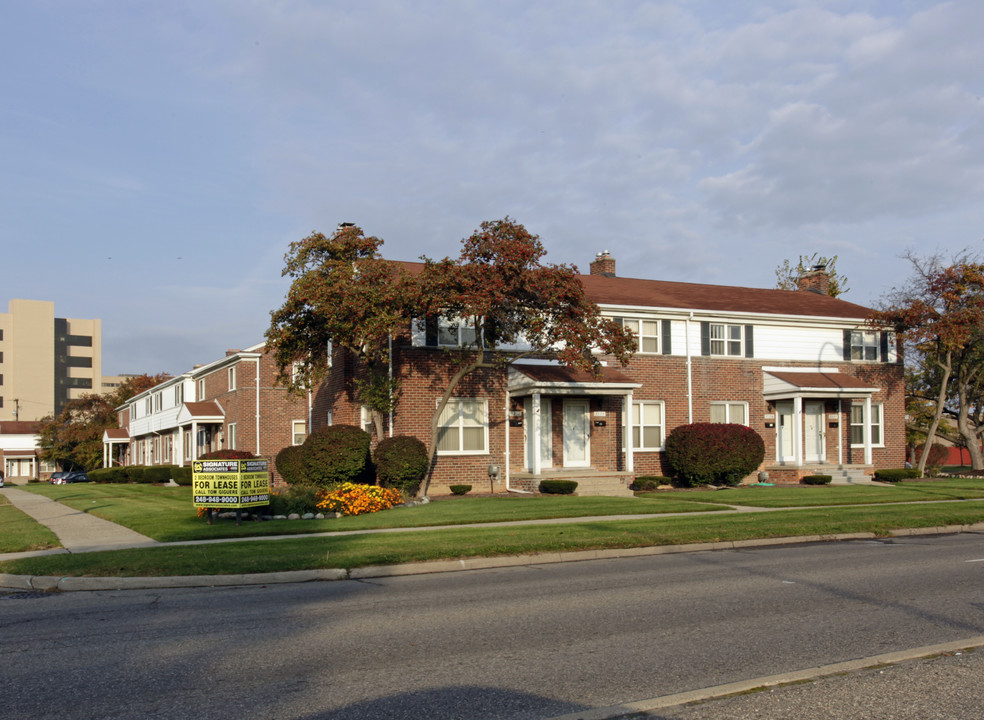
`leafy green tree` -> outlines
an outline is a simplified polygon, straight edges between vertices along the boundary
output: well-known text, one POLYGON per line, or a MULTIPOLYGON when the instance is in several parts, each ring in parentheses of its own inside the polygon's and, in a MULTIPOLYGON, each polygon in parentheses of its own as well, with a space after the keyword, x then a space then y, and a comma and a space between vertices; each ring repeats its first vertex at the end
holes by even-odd
POLYGON ((118 426, 116 408, 134 396, 170 378, 168 374, 162 373, 152 376, 144 375, 129 377, 120 386, 110 393, 103 395, 87 393, 68 401, 63 409, 56 415, 48 415, 40 421, 39 457, 45 461, 53 462, 65 469, 76 469, 91 470, 101 466, 103 454, 102 437, 106 429, 118 426))
POLYGON ((776 288, 786 290, 798 290, 798 278, 818 265, 824 266, 830 278, 827 294, 833 297, 837 297, 849 291, 846 277, 837 273, 836 269, 837 255, 829 257, 814 253, 809 256, 800 255, 795 267, 791 265, 789 259, 785 259, 782 264, 776 268, 777 283, 776 288))

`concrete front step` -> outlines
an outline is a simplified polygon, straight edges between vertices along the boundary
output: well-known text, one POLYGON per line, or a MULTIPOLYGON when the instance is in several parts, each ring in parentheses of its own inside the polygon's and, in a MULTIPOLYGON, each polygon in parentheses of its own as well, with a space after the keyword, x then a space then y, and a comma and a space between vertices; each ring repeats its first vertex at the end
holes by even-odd
POLYGON ((865 473, 864 469, 860 467, 844 466, 819 466, 808 468, 810 474, 823 474, 832 476, 831 484, 839 485, 846 484, 870 484, 872 481, 872 477, 865 473))

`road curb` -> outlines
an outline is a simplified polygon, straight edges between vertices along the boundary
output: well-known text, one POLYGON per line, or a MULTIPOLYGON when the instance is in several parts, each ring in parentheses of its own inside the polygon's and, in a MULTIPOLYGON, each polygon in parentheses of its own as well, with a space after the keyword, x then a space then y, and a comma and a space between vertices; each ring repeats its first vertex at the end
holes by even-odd
MULTIPOLYGON (((581 561, 740 549, 823 542, 879 539, 875 533, 859 532, 827 535, 813 535, 642 547, 555 552, 518 556, 483 557, 364 567, 348 570, 337 568, 246 574, 152 577, 67 577, 0 574, 0 588, 11 590, 46 591, 88 591, 257 585, 322 581, 355 580, 511 567, 518 567, 581 561)), ((920 536, 984 532, 984 522, 968 525, 897 529, 889 532, 890 537, 920 536)))
POLYGON ((642 717, 650 712, 719 698, 785 684, 810 681, 878 666, 886 665, 984 646, 984 635, 956 641, 892 652, 795 671, 741 681, 612 706, 581 711, 554 717, 547 720, 616 720, 623 718, 642 717))

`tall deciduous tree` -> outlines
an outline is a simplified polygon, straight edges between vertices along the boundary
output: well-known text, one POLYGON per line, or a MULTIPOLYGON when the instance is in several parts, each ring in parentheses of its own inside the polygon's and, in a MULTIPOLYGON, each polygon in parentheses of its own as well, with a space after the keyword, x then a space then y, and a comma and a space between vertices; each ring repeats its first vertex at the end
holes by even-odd
POLYGON ((56 415, 50 415, 41 419, 39 456, 43 460, 56 463, 63 468, 78 468, 90 470, 101 466, 103 453, 102 438, 105 430, 117 426, 116 408, 134 396, 170 378, 168 374, 162 373, 152 376, 144 375, 128 377, 120 386, 110 393, 102 395, 89 393, 68 401, 63 409, 56 415))
POLYGON ((361 229, 353 225, 344 225, 331 236, 315 233, 290 245, 282 275, 294 278, 283 305, 271 313, 271 327, 266 331, 267 342, 279 369, 279 380, 295 392, 315 387, 327 377, 331 367, 333 349, 345 349, 361 362, 363 371, 356 388, 358 399, 371 410, 378 437, 382 438, 382 417, 393 408, 398 389, 387 373, 391 349, 389 339, 405 329, 414 308, 419 305, 420 285, 399 264, 383 259, 378 251, 383 241, 376 237, 366 237, 361 229))
POLYGON ((827 294, 833 297, 837 297, 849 291, 846 277, 836 272, 837 255, 828 257, 820 255, 816 252, 809 256, 800 255, 796 266, 792 266, 789 259, 785 259, 782 264, 776 268, 777 284, 777 289, 798 290, 798 278, 818 265, 823 266, 828 274, 830 279, 827 294))
POLYGON ((938 256, 924 259, 907 254, 914 271, 905 288, 892 294, 885 308, 874 314, 875 321, 897 325, 911 352, 909 362, 915 362, 925 388, 929 389, 934 412, 928 426, 919 468, 923 472, 942 418, 947 414, 955 418, 958 430, 967 444, 973 468, 984 469, 984 457, 980 444, 984 426, 981 420, 981 397, 984 384, 984 265, 963 255, 946 265, 938 256))
MULTIPOLYGON (((501 368, 528 354, 554 357, 569 367, 599 372, 599 353, 609 354, 625 365, 636 346, 631 334, 610 319, 602 318, 596 305, 586 298, 575 267, 543 263, 545 250, 538 238, 509 218, 485 223, 465 241, 458 259, 425 260, 421 272, 412 275, 379 256, 380 239, 364 237, 358 228, 342 228, 329 239, 317 233, 290 247, 284 274, 295 278, 284 305, 273 313, 267 336, 283 381, 299 386, 312 386, 327 377, 330 362, 324 349, 331 343, 347 349, 364 361, 369 380, 358 389, 364 403, 386 395, 379 377, 388 359, 389 337, 407 330, 415 318, 467 323, 472 330, 460 336, 458 346, 443 349, 453 370, 432 417, 428 451, 432 470, 437 449, 440 416, 462 380, 477 371, 501 368), (308 363, 292 382, 290 369, 297 362, 308 363)), ((430 473, 418 492, 423 496, 429 487, 430 473)))

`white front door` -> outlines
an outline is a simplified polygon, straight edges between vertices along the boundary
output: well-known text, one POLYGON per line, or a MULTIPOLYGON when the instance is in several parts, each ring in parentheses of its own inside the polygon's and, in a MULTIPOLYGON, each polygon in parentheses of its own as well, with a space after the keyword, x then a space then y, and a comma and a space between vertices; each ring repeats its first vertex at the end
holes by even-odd
MULTIPOLYGON (((550 398, 541 398, 540 427, 540 457, 541 469, 552 467, 552 425, 551 412, 552 402, 550 398)), ((529 472, 534 472, 534 452, 535 444, 534 440, 533 403, 532 398, 525 398, 524 403, 524 428, 526 443, 526 466, 529 472)))
POLYGON ((808 401, 804 403, 804 457, 806 462, 825 462, 826 457, 825 442, 824 402, 808 401))
POLYGON ((564 467, 588 467, 590 463, 590 423, 589 402, 585 400, 565 400, 563 411, 563 433, 564 467))
POLYGON ((777 438, 777 459, 780 463, 795 462, 795 452, 793 427, 794 419, 794 410, 792 401, 776 402, 777 420, 776 424, 777 438))

